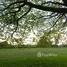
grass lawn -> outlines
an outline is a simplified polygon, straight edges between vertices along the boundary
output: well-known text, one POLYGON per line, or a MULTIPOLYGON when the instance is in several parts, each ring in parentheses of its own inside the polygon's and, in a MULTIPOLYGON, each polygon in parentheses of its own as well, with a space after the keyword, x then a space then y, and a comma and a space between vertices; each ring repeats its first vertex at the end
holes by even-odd
POLYGON ((67 48, 31 48, 30 50, 27 48, 23 49, 0 49, 0 67, 67 67, 67 48), (40 52, 41 54, 42 55, 39 54, 40 52))

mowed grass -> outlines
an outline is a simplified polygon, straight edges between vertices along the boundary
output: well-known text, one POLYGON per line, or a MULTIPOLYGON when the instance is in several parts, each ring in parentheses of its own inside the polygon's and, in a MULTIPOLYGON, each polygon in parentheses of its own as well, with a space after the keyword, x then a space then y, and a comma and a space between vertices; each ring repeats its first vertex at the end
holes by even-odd
POLYGON ((31 48, 30 50, 27 48, 23 49, 0 49, 0 67, 67 67, 67 48, 31 48), (43 55, 40 57, 37 56, 37 55, 40 51, 42 54, 46 54, 44 55, 43 55), (55 54, 58 56, 46 56, 49 54, 55 54))

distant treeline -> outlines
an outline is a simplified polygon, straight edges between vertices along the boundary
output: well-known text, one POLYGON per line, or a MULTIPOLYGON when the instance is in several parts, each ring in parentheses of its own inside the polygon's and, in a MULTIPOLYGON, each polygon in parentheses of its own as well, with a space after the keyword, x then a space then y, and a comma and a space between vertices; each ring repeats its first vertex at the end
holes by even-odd
POLYGON ((25 45, 14 45, 8 44, 5 40, 5 42, 0 43, 0 48, 45 48, 58 47, 67 47, 67 45, 59 45, 61 46, 55 45, 48 45, 50 44, 46 45, 45 44, 43 45, 37 45, 39 44, 35 45, 29 45, 31 44, 25 45))

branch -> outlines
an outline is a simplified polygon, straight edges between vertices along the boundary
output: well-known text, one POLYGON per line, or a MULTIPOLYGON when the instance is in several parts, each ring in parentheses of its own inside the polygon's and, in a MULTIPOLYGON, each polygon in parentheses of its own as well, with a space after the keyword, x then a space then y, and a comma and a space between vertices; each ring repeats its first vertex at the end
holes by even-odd
POLYGON ((31 6, 28 11, 19 18, 16 20, 15 19, 16 25, 16 27, 11 36, 12 38, 13 36, 13 35, 17 30, 19 23, 18 23, 20 19, 24 17, 24 16, 28 14, 28 13, 31 9, 31 6))
POLYGON ((39 9, 40 10, 52 12, 63 13, 67 13, 67 8, 55 8, 46 6, 38 5, 34 4, 30 2, 25 3, 33 8, 39 9))
POLYGON ((44 19, 50 19, 56 16, 58 16, 58 13, 55 14, 54 12, 49 15, 37 17, 39 18, 43 18, 44 16, 44 19))
POLYGON ((31 9, 31 6, 28 11, 19 18, 18 18, 17 22, 18 21, 29 13, 31 9))
MULTIPOLYGON (((57 8, 45 6, 34 4, 30 2, 21 1, 17 1, 17 2, 12 3, 2 10, 3 11, 4 11, 9 8, 13 5, 19 3, 21 3, 19 4, 24 3, 26 5, 30 6, 31 8, 35 8, 40 10, 52 12, 63 13, 67 13, 67 8, 57 8)), ((56 4, 56 3, 55 2, 55 4, 56 4)), ((62 3, 61 2, 61 4, 62 4, 62 3)))
POLYGON ((23 1, 18 1, 14 2, 10 4, 6 7, 1 10, 4 11, 8 9, 13 5, 18 4, 16 3, 21 3, 19 4, 24 3, 25 5, 25 2, 23 1))
MULTIPOLYGON (((5 15, 9 14, 13 14, 18 12, 22 9, 20 8, 25 6, 25 4, 23 4, 17 7, 13 8, 10 9, 14 9, 18 8, 18 10, 5 13, 5 15)), ((3 16, 4 16, 4 15, 3 14, 3 16)))

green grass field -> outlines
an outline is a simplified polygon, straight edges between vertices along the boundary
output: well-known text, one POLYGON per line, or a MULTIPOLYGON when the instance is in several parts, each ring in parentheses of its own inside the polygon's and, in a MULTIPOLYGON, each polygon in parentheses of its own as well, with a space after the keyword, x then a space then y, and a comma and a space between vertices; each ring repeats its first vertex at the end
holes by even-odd
POLYGON ((23 49, 0 49, 0 67, 67 67, 67 48, 31 48, 30 50, 27 48, 23 49), (42 53, 41 57, 38 57, 38 54, 39 52, 42 53), (56 55, 51 55, 51 56, 48 54, 54 54, 56 55))

